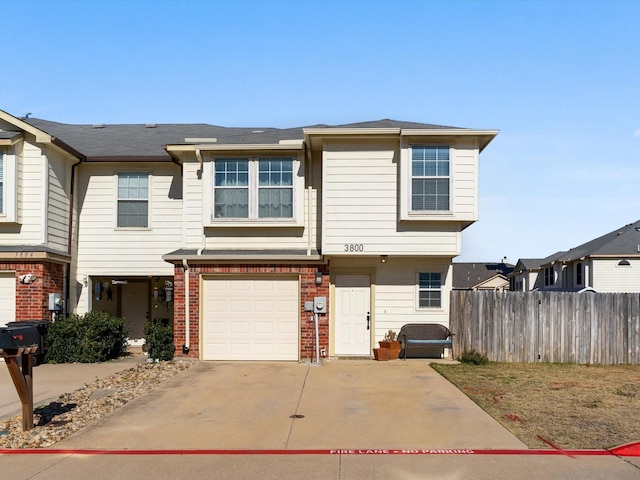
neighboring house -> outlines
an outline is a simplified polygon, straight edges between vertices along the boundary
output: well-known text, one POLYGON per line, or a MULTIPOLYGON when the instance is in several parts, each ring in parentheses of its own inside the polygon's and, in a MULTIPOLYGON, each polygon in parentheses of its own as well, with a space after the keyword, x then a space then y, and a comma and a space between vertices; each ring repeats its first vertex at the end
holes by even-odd
POLYGON ((331 356, 370 356, 376 341, 387 331, 411 322, 436 322, 448 325, 453 258, 460 254, 461 231, 478 219, 478 156, 498 132, 385 120, 338 126, 323 125, 293 129, 221 127, 201 124, 71 125, 31 118, 20 119, 0 111, 0 151, 2 155, 3 219, 0 223, 0 292, 8 306, 15 295, 15 312, 6 307, 4 320, 51 317, 49 294, 59 293, 66 302, 63 313, 102 310, 124 318, 132 329, 132 341, 142 336, 143 323, 153 320, 173 323, 177 353, 206 360, 301 360, 313 357, 315 344, 314 301, 325 297, 318 314, 319 349, 331 356), (32 271, 39 278, 23 285, 17 279, 32 271))
POLYGON ((509 290, 509 281, 507 277, 513 270, 513 265, 506 263, 506 259, 499 263, 453 263, 453 290, 487 290, 500 291, 509 290))
POLYGON ((640 292, 640 221, 637 221, 567 251, 558 252, 544 259, 536 260, 519 260, 510 276, 510 289, 518 291, 541 290, 550 291, 640 292))

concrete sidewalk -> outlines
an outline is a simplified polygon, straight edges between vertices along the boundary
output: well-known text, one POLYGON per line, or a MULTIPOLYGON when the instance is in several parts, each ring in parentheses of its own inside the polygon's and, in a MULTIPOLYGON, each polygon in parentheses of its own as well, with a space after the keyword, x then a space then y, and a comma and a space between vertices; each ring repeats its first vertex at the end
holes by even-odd
MULTIPOLYGON (((43 364, 33 368, 34 409, 57 399, 62 394, 72 392, 99 379, 127 369, 139 363, 146 361, 147 357, 143 355, 133 355, 119 359, 107 362, 91 364, 43 364)), ((21 404, 16 390, 4 361, 0 358, 0 420, 22 414, 21 404)))

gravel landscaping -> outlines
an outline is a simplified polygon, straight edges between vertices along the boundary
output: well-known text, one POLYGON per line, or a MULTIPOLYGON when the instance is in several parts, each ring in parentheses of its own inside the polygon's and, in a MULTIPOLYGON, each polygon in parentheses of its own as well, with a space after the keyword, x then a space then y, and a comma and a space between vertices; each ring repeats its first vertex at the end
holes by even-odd
POLYGON ((0 448, 43 448, 51 446, 82 428, 99 420, 135 398, 145 394, 164 381, 192 366, 195 362, 188 360, 175 360, 170 362, 144 363, 111 376, 101 379, 74 392, 61 395, 57 401, 34 408, 34 428, 26 432, 22 432, 22 420, 20 416, 5 420, 0 420, 0 448))

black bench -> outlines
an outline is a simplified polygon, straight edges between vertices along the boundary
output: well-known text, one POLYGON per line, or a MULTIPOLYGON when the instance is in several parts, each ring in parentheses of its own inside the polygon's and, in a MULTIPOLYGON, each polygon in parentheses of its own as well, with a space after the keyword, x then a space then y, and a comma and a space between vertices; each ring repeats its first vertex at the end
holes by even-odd
POLYGON ((453 348, 452 339, 453 333, 446 327, 440 324, 406 324, 401 329, 398 338, 401 344, 403 360, 407 358, 407 349, 418 347, 435 347, 439 348, 439 357, 443 352, 445 347, 453 348))

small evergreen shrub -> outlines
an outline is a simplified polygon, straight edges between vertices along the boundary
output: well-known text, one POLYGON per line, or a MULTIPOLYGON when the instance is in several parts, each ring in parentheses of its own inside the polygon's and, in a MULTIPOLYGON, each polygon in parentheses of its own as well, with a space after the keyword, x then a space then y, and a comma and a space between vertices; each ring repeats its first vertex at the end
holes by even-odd
POLYGON ((462 363, 476 365, 484 365, 490 362, 487 356, 473 349, 467 350, 463 352, 461 356, 458 360, 462 363))
POLYGON ((161 322, 150 322, 144 325, 145 342, 146 342, 149 359, 155 359, 167 361, 174 359, 174 343, 172 326, 165 325, 161 322))
POLYGON ((104 312, 93 311, 82 315, 73 315, 69 317, 59 318, 49 326, 45 339, 46 351, 46 360, 55 363, 89 363, 102 362, 127 355, 127 344, 128 330, 123 319, 112 316, 104 312))

